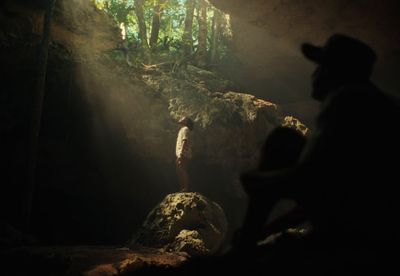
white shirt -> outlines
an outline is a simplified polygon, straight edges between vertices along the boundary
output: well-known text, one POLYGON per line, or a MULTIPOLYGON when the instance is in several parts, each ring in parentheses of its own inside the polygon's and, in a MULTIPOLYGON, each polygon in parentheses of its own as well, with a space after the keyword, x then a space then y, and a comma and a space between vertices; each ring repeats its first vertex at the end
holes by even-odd
POLYGON ((179 130, 176 145, 176 157, 181 157, 179 156, 185 157, 190 159, 191 157, 192 152, 191 151, 189 129, 186 125, 179 130), (183 146, 185 140, 186 142, 186 151, 183 150, 183 146))

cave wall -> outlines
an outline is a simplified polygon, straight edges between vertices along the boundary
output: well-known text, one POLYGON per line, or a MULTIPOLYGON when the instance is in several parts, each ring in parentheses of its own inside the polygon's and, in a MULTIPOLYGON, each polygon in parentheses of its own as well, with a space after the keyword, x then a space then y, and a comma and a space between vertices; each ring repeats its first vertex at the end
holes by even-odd
MULTIPOLYGON (((142 87, 125 87, 122 81, 109 82, 104 76, 100 82, 94 66, 88 59, 117 46, 120 39, 119 30, 106 16, 84 1, 58 0, 51 28, 52 40, 50 47, 40 137, 37 175, 31 232, 42 243, 74 244, 79 243, 96 244, 122 243, 130 237, 134 229, 140 225, 148 212, 163 196, 173 190, 164 181, 164 171, 173 171, 171 163, 162 166, 159 160, 148 158, 146 163, 137 154, 125 132, 124 127, 109 116, 114 110, 105 111, 104 102, 98 98, 103 93, 107 98, 112 86, 122 93, 129 89, 142 91, 142 87), (70 10, 63 11, 65 2, 67 8, 72 4, 83 4, 73 19, 70 10), (160 183, 156 189, 149 191, 149 183, 160 183), (159 171, 156 175, 148 164, 152 164, 159 171), (79 24, 83 22, 92 24, 79 24)), ((38 49, 42 32, 43 14, 43 5, 34 1, 3 1, 0 6, 0 73, 2 81, 0 95, 0 154, 2 191, 0 195, 0 224, 6 221, 18 229, 24 229, 24 206, 26 189, 30 130, 30 118, 33 106, 33 89, 37 75, 38 49)), ((135 97, 130 108, 136 109, 144 101, 135 97)))

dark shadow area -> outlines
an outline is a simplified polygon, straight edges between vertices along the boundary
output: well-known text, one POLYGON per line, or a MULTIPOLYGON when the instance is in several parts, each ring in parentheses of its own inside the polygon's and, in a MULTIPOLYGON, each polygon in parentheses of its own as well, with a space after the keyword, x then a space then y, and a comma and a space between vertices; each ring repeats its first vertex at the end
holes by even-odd
MULTIPOLYGON (((121 125, 108 125, 103 117, 104 112, 100 101, 94 104, 88 103, 80 87, 74 80, 77 65, 58 58, 50 52, 49 64, 43 115, 38 163, 37 182, 34 199, 32 234, 44 243, 71 244, 75 243, 104 244, 122 243, 129 238, 133 230, 141 224, 147 212, 166 194, 174 190, 167 182, 165 175, 174 170, 163 164, 158 164, 156 160, 146 160, 133 154, 121 125), (152 174, 149 164, 157 168, 157 174, 152 174), (149 183, 162 183, 158 186, 149 188, 149 183), (133 215, 130 210, 135 210, 133 215)), ((9 183, 3 186, 2 217, 13 224, 18 228, 22 228, 23 187, 26 181, 26 170, 29 136, 29 119, 31 107, 29 91, 34 81, 35 71, 31 58, 22 59, 8 52, 2 61, 13 63, 9 67, 5 66, 3 89, 4 104, 2 111, 9 125, 5 125, 2 130, 2 162, 3 166, 2 183, 9 183)))

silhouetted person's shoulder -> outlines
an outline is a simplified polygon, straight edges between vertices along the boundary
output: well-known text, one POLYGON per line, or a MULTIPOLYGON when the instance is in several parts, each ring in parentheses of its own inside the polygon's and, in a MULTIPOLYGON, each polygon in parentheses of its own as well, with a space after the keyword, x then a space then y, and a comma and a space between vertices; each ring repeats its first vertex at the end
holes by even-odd
POLYGON ((395 99, 387 95, 372 83, 367 81, 365 82, 358 82, 345 85, 331 92, 327 98, 322 104, 321 110, 318 120, 320 124, 328 123, 352 124, 356 123, 361 125, 363 118, 374 121, 379 120, 387 120, 390 113, 394 114, 399 111, 398 104, 395 99))

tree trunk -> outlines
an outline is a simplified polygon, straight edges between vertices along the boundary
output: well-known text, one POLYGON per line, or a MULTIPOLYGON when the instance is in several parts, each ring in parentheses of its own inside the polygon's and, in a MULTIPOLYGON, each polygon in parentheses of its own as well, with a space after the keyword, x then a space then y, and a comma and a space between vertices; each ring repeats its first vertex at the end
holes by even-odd
POLYGON ((26 206, 25 223, 26 231, 29 232, 30 230, 33 202, 35 187, 36 174, 39 137, 44 96, 45 92, 45 88, 47 69, 48 51, 50 42, 51 22, 52 17, 56 0, 50 0, 45 11, 42 35, 42 39, 40 47, 38 59, 37 76, 36 84, 34 88, 34 102, 31 123, 30 146, 30 154, 28 162, 28 177, 26 193, 26 206))
POLYGON ((199 0, 198 20, 199 26, 198 42, 197 59, 197 65, 200 67, 205 67, 207 64, 207 4, 205 0, 199 0))
POLYGON ((150 45, 152 48, 156 46, 158 41, 160 26, 161 17, 163 8, 163 4, 164 4, 166 0, 159 0, 154 8, 154 12, 153 16, 151 34, 150 41, 150 45))
POLYGON ((212 30, 211 49, 211 64, 214 65, 218 62, 219 56, 219 43, 221 31, 221 15, 219 10, 214 9, 214 13, 212 25, 212 30))
POLYGON ((189 58, 191 56, 192 52, 193 45, 192 32, 193 21, 195 5, 195 0, 188 0, 186 3, 186 13, 184 31, 182 39, 184 56, 185 58, 189 58))
POLYGON ((141 41, 141 44, 142 46, 145 50, 149 48, 147 34, 147 30, 146 25, 143 8, 143 0, 135 0, 134 2, 135 12, 138 20, 139 30, 139 37, 141 41))
POLYGON ((127 37, 127 26, 128 24, 127 19, 126 21, 120 24, 120 26, 122 37, 123 42, 122 45, 122 50, 124 54, 125 58, 125 60, 129 66, 132 66, 132 63, 130 62, 129 53, 129 43, 127 37))

